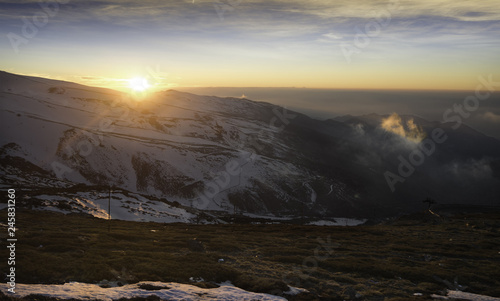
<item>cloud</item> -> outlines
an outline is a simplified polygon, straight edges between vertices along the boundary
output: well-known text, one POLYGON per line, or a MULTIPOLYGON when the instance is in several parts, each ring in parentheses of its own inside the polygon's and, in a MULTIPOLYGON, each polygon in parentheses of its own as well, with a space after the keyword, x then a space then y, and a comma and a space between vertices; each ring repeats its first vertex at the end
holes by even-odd
POLYGON ((352 126, 354 130, 354 132, 358 135, 362 136, 365 135, 365 132, 363 124, 357 124, 353 126, 352 126))
MULTIPOLYGON (((130 82, 131 78, 115 78, 100 76, 78 76, 73 79, 73 81, 81 83, 85 85, 102 87, 106 87, 119 90, 129 90, 130 82)), ((171 88, 177 87, 179 84, 172 82, 170 78, 163 77, 165 73, 150 74, 144 73, 143 77, 147 79, 148 83, 154 88, 161 90, 165 90, 171 88)))
POLYGON ((493 123, 500 123, 500 115, 498 115, 492 112, 485 112, 482 117, 486 120, 493 123))
POLYGON ((404 127, 403 128, 401 117, 395 113, 392 114, 392 115, 387 118, 382 120, 381 127, 387 131, 388 131, 403 137, 406 137, 406 133, 404 127))
MULTIPOLYGON (((494 1, 456 3, 450 0, 406 2, 399 0, 362 0, 358 1, 342 0, 332 2, 328 0, 301 1, 297 0, 252 0, 238 1, 220 0, 232 9, 225 10, 224 21, 220 20, 214 5, 214 1, 198 0, 194 4, 191 0, 175 1, 145 0, 140 2, 129 0, 72 0, 68 4, 60 5, 57 15, 50 19, 51 32, 56 36, 71 36, 77 32, 81 40, 86 38, 103 42, 110 40, 126 40, 132 37, 161 48, 161 41, 172 41, 178 45, 194 39, 209 45, 241 45, 241 49, 255 48, 262 43, 273 52, 280 51, 279 44, 298 45, 309 51, 332 47, 340 54, 339 43, 352 42, 357 33, 356 28, 363 29, 365 25, 379 18, 391 20, 370 50, 375 50, 378 45, 383 50, 398 49, 406 43, 408 47, 433 44, 444 45, 470 45, 471 42, 494 45, 499 44, 498 39, 492 38, 500 28, 500 11, 494 1)), ((4 32, 17 31, 22 24, 20 16, 30 16, 41 11, 38 0, 0 1, 0 26, 4 32)))
MULTIPOLYGON (((214 2, 205 0, 193 2, 189 0, 177 1, 147 0, 142 1, 122 0, 109 0, 95 1, 73 0, 61 6, 58 17, 70 23, 93 20, 110 24, 147 27, 153 24, 176 30, 185 29, 203 31, 214 28, 238 29, 248 31, 281 31, 287 28, 288 35, 292 36, 307 32, 328 36, 333 31, 335 36, 342 36, 341 30, 348 34, 356 25, 361 26, 373 20, 383 12, 390 10, 390 19, 403 30, 413 30, 417 27, 438 24, 445 27, 461 22, 476 26, 483 26, 480 22, 498 22, 500 15, 496 1, 467 2, 459 3, 449 0, 438 2, 427 0, 415 2, 405 2, 397 0, 371 0, 357 1, 341 0, 333 2, 328 0, 302 1, 296 0, 247 0, 239 2, 225 0, 220 2, 232 8, 225 11, 225 21, 221 22, 214 7, 214 2), (410 20, 407 27, 401 28, 402 23, 397 20, 410 20), (388 9, 395 6, 398 9, 388 9), (425 18, 429 21, 422 22, 425 18)), ((27 0, 25 1, 0 1, 0 14, 13 16, 30 15, 40 10, 39 0, 27 0)))
POLYGON ((395 134, 405 138, 410 141, 418 143, 424 139, 426 135, 422 128, 415 124, 413 119, 409 119, 404 125, 402 118, 396 113, 395 113, 386 118, 382 120, 381 125, 382 128, 387 131, 395 134))
MULTIPOLYGON (((142 65, 162 64, 182 76, 181 85, 234 85, 234 73, 222 82, 197 76, 193 70, 230 70, 241 61, 243 66, 237 78, 248 85, 274 85, 347 88, 366 84, 366 78, 371 73, 360 72, 362 66, 374 71, 381 67, 388 74, 387 83, 393 82, 398 88, 417 85, 419 73, 408 69, 414 67, 429 68, 428 73, 435 76, 431 67, 439 71, 463 61, 461 78, 475 66, 495 67, 488 62, 497 58, 497 50, 500 45, 500 11, 496 2, 487 0, 458 2, 449 0, 432 1, 372 0, 309 0, 245 0, 241 1, 185 0, 172 1, 156 0, 72 0, 65 4, 61 4, 57 13, 29 44, 19 46, 36 54, 36 64, 27 63, 14 53, 8 39, 0 44, 0 51, 8 54, 3 60, 9 62, 5 68, 20 66, 50 64, 48 58, 55 62, 67 61, 72 63, 57 66, 58 72, 66 74, 91 73, 101 65, 110 65, 124 73, 127 64, 142 65), (342 45, 356 45, 356 37, 377 19, 390 20, 362 51, 353 65, 348 65, 342 45), (221 20, 214 6, 214 1, 229 6, 221 20), (249 76, 258 70, 267 74, 261 79, 249 76), (391 4, 399 1, 401 7, 386 13, 391 4), (113 62, 95 60, 106 56, 111 57, 113 62), (402 75, 392 75, 405 67, 402 75), (79 69, 77 63, 85 68, 79 69), (422 60, 425 64, 415 63, 422 60)), ((0 35, 5 36, 11 32, 22 36, 23 16, 30 18, 42 11, 39 0, 0 0, 0 35)), ((445 82, 453 77, 439 74, 445 86, 465 87, 465 85, 445 82)), ((485 74, 492 71, 480 71, 485 74)))
POLYGON ((464 180, 469 180, 473 178, 480 180, 484 180, 492 178, 493 172, 491 165, 492 164, 491 160, 485 159, 483 158, 479 160, 471 159, 467 161, 463 162, 454 162, 443 167, 444 172, 445 171, 451 172, 454 176, 462 178, 464 180))

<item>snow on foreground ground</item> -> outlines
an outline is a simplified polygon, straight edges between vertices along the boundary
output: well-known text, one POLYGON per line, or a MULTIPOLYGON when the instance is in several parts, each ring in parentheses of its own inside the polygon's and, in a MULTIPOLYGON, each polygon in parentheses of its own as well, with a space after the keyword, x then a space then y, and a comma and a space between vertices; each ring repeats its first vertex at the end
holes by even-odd
POLYGON ((448 292, 447 296, 442 296, 434 294, 430 296, 435 299, 447 300, 449 299, 454 300, 458 299, 459 300, 480 301, 500 301, 500 298, 493 297, 482 295, 464 292, 460 291, 448 290, 448 292))
POLYGON ((368 220, 364 219, 360 219, 340 218, 334 218, 334 221, 324 220, 313 221, 308 223, 308 225, 325 226, 357 226, 362 224, 366 222, 368 220))
MULTIPOLYGON (((102 288, 99 285, 75 282, 59 285, 23 284, 16 284, 16 289, 15 294, 7 293, 8 285, 4 284, 0 284, 0 290, 5 294, 16 297, 23 297, 34 294, 62 299, 93 300, 113 301, 122 298, 127 298, 157 296, 162 300, 177 301, 191 301, 206 300, 229 301, 286 301, 285 298, 267 294, 254 293, 243 290, 234 286, 229 282, 221 283, 219 288, 205 289, 191 285, 175 283, 149 282, 143 282, 127 285, 120 287, 102 288)), ((453 299, 476 301, 500 301, 500 298, 449 290, 447 296, 432 294, 431 298, 444 300, 453 299)), ((299 293, 306 290, 291 287, 289 293, 290 295, 299 293)))
MULTIPOLYGON (((32 294, 36 294, 63 299, 96 300, 101 300, 110 301, 125 298, 157 296, 163 300, 182 301, 208 300, 233 301, 257 300, 264 301, 286 301, 285 298, 267 294, 261 294, 249 292, 236 287, 229 283, 222 283, 219 288, 205 289, 190 285, 175 283, 149 282, 143 282, 136 284, 125 285, 121 287, 103 288, 95 284, 89 284, 76 282, 73 282, 62 285, 42 285, 16 284, 15 297, 23 297, 32 294), (146 285, 154 286, 155 290, 151 290, 141 289, 140 287, 146 285)), ((7 284, 2 284, 0 288, 5 294, 10 295, 7 291, 7 284)))

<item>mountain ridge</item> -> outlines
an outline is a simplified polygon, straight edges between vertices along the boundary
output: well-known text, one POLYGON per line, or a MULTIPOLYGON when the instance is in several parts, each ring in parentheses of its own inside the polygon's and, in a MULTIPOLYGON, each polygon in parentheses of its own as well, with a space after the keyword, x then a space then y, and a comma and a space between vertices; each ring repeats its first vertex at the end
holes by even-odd
MULTIPOLYGON (((198 210, 234 210, 256 214, 332 217, 336 216, 357 217, 384 216, 421 209, 421 201, 429 196, 445 202, 470 203, 470 196, 477 195, 481 198, 479 203, 494 204, 499 196, 497 173, 500 150, 500 141, 477 132, 473 135, 467 134, 467 126, 455 131, 440 123, 450 140, 439 148, 392 194, 383 176, 386 170, 398 171, 398 156, 406 157, 420 145, 382 128, 380 123, 386 117, 372 113, 368 122, 364 116, 354 116, 343 121, 333 120, 320 121, 276 105, 240 98, 201 96, 171 89, 135 98, 122 92, 98 88, 75 89, 72 83, 44 79, 43 83, 28 84, 24 76, 0 74, 0 95, 3 130, 0 142, 2 162, 2 183, 15 184, 6 171, 13 164, 5 158, 21 158, 61 180, 90 185, 112 185, 132 192, 161 197, 198 210), (465 193, 455 190, 465 183, 472 191, 465 193), (476 141, 468 144, 461 141, 463 137, 476 141)), ((437 123, 401 115, 402 123, 411 120, 428 136, 437 123)), ((17 178, 29 177, 18 170, 17 178)))

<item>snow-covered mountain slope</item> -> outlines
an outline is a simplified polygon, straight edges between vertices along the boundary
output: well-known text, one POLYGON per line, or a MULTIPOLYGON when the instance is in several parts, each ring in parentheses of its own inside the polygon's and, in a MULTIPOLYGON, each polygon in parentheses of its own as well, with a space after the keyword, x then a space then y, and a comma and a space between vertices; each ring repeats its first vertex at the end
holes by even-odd
MULTIPOLYGON (((455 149, 464 149, 459 138, 441 148, 419 169, 392 193, 383 174, 388 170, 398 172, 398 154, 406 156, 417 146, 377 126, 386 116, 375 115, 368 119, 354 117, 339 121, 319 121, 271 104, 242 99, 195 95, 172 90, 146 95, 131 95, 111 90, 89 87, 72 83, 15 75, 0 71, 0 117, 3 125, 0 141, 1 179, 4 187, 18 186, 25 191, 46 187, 70 187, 75 183, 118 187, 126 191, 161 198, 200 210, 219 210, 278 215, 358 216, 381 215, 418 208, 425 197, 446 197, 446 202, 470 202, 469 195, 461 199, 462 192, 448 192, 460 186, 458 180, 469 181, 472 188, 478 180, 482 184, 469 193, 481 192, 483 202, 490 203, 500 195, 493 168, 499 156, 492 155, 491 147, 500 147, 497 140, 484 142, 489 150, 480 149, 468 156, 466 150, 455 156, 455 149), (455 178, 437 179, 427 174, 443 167, 449 168, 448 174, 459 173, 455 178), (478 178, 457 179, 471 168, 478 178)), ((475 141, 483 143, 488 137, 478 134, 475 141)), ((464 131, 449 134, 460 136, 464 131)))
MULTIPOLYGON (((278 107, 249 100, 198 96, 174 91, 161 92, 141 99, 113 91, 80 86, 75 84, 1 73, 1 96, 3 129, 0 143, 3 158, 23 160, 62 180, 101 185, 113 185, 132 191, 165 197, 172 201, 202 209, 221 209, 237 206, 240 210, 260 213, 272 211, 295 212, 298 206, 314 206, 315 192, 308 183, 318 178, 312 171, 292 161, 301 157, 288 158, 292 151, 282 136, 282 130, 296 115, 278 107)), ((16 181, 31 175, 20 170, 16 173, 5 173, 6 178, 16 181)), ((331 179, 330 184, 345 189, 345 183, 331 179)), ((339 189, 331 196, 350 198, 339 189)), ((2 168, 12 168, 13 163, 7 162, 2 168)))

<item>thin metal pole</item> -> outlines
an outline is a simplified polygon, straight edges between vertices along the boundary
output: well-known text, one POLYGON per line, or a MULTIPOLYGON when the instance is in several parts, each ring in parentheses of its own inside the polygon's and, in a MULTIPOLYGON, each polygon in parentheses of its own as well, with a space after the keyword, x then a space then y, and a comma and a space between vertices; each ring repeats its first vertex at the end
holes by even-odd
POLYGON ((111 206, 110 208, 111 198, 111 185, 109 185, 108 203, 108 232, 110 232, 110 228, 111 212, 110 210, 111 206))

